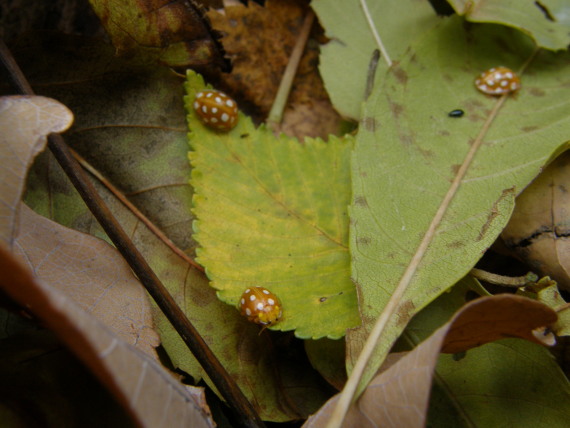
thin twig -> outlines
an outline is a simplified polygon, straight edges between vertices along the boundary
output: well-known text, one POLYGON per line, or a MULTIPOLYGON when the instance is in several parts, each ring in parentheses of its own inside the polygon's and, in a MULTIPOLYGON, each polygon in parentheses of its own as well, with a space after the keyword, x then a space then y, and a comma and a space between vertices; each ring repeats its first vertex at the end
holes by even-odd
POLYGON ((90 164, 80 155, 74 150, 70 148, 71 153, 81 166, 97 179, 129 210, 153 233, 167 246, 177 255, 186 262, 198 270, 204 273, 204 268, 180 249, 149 219, 133 204, 129 201, 123 193, 118 189, 94 167, 90 164))
POLYGON ((532 272, 528 272, 525 276, 513 277, 500 275, 488 272, 478 268, 474 268, 468 273, 472 276, 479 280, 492 284, 510 287, 520 288, 535 282, 538 280, 538 276, 532 272))
MULTIPOLYGON (((60 134, 51 134, 48 138, 48 145, 51 151, 86 204, 123 257, 196 358, 224 398, 236 413, 240 426, 253 428, 265 427, 262 420, 229 374, 188 319, 127 235, 98 193, 84 171, 72 155, 60 134)), ((1 38, 0 40, 0 60, 5 66, 16 89, 22 94, 33 95, 31 87, 1 38)))
POLYGON ((392 67, 392 61, 376 29, 376 27, 372 17, 368 8, 367 1, 365 0, 360 0, 360 3, 367 21, 367 22, 382 56, 386 62, 388 67, 392 67))
POLYGON ((306 45, 314 19, 314 12, 310 8, 305 18, 300 32, 293 50, 290 57, 282 78, 271 109, 268 116, 267 122, 270 128, 274 130, 281 122, 283 114, 296 72, 306 45))

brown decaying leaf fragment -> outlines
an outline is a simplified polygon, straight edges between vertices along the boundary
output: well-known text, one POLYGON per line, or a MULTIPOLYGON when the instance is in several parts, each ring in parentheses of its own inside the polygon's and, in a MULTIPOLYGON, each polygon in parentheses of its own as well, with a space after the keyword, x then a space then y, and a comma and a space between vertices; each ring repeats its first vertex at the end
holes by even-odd
MULTIPOLYGON (((420 428, 425 426, 433 374, 440 352, 455 353, 463 351, 503 338, 522 338, 536 343, 545 344, 532 333, 537 328, 550 325, 557 320, 556 313, 545 305, 530 299, 507 294, 481 298, 466 305, 454 315, 450 321, 440 328, 413 350, 388 367, 383 367, 381 373, 372 380, 357 402, 350 407, 342 427, 352 427, 371 428, 380 426, 389 428, 394 427, 420 428)), ((304 428, 325 427, 332 414, 339 395, 337 394, 303 425, 304 428)))
POLYGON ((73 121, 73 115, 68 108, 54 100, 47 97, 11 96, 0 98, 0 241, 5 242, 11 249, 17 232, 18 210, 27 172, 37 154, 43 150, 47 142, 46 135, 53 132, 62 132, 69 128, 73 121))
POLYGON ((91 5, 109 34, 115 47, 120 54, 131 55, 137 52, 142 52, 153 57, 170 66, 177 67, 209 67, 213 70, 220 68, 224 70, 228 70, 228 64, 224 58, 223 50, 203 13, 202 8, 192 0, 90 0, 91 5))
POLYGON ((155 349, 160 343, 158 335, 154 329, 149 299, 144 289, 132 273, 131 269, 114 248, 100 239, 69 229, 35 213, 23 204, 20 209, 19 234, 15 242, 14 254, 26 262, 35 275, 47 284, 64 293, 73 302, 94 316, 108 327, 124 341, 138 348, 154 358, 158 359, 155 349))
MULTIPOLYGON (((222 42, 233 67, 232 73, 220 76, 220 86, 242 102, 241 108, 257 116, 257 121, 264 121, 270 109, 305 16, 308 10, 302 1, 286 1, 268 0, 264 8, 250 1, 247 7, 242 5, 227 7, 224 13, 213 11, 208 12, 213 27, 223 34, 222 42)), ((285 111, 281 130, 289 135, 301 138, 305 136, 320 136, 324 138, 331 134, 337 134, 340 128, 341 118, 333 109, 317 69, 319 51, 317 41, 325 41, 314 28, 300 63, 288 101, 288 106, 285 111)))
POLYGON ((570 152, 566 152, 550 164, 537 179, 520 194, 516 200, 516 206, 510 221, 501 236, 508 248, 514 251, 516 255, 526 261, 534 271, 544 276, 548 276, 557 281, 560 288, 570 290, 570 185, 570 152))
POLYGON ((43 321, 90 369, 115 395, 118 400, 129 412, 139 426, 156 427, 154 426, 211 428, 215 425, 211 419, 208 408, 203 408, 204 402, 197 403, 190 393, 156 361, 123 341, 99 321, 83 310, 64 294, 33 277, 31 273, 8 252, 1 242, 0 245, 0 289, 43 321))

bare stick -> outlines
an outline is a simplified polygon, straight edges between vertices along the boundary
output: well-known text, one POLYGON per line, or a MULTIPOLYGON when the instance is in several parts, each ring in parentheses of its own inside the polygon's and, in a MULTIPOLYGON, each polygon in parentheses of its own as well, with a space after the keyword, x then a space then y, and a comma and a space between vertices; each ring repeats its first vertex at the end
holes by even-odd
POLYGON ((177 255, 186 262, 195 268, 204 273, 204 268, 180 249, 149 219, 133 204, 128 200, 126 196, 95 168, 90 164, 80 155, 77 152, 70 148, 71 153, 81 166, 96 178, 128 209, 153 233, 167 246, 177 255))
POLYGON ((528 272, 525 276, 513 277, 500 275, 488 272, 478 268, 474 268, 468 273, 477 279, 489 283, 502 286, 513 287, 518 288, 523 287, 538 280, 538 276, 532 272, 528 272))

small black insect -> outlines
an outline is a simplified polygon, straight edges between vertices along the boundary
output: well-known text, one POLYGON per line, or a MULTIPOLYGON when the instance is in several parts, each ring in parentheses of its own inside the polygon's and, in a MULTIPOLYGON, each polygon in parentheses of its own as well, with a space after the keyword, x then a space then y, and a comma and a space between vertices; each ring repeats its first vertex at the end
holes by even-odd
POLYGON ((449 117, 458 118, 463 116, 465 112, 463 110, 459 109, 455 109, 448 113, 448 115, 449 117))

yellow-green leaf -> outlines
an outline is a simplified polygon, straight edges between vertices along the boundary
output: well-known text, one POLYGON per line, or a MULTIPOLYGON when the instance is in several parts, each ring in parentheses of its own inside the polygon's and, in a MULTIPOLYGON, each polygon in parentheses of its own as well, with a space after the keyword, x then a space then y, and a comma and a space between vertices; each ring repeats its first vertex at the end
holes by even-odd
POLYGON ((248 118, 240 114, 238 126, 226 134, 218 133, 207 128, 199 121, 192 107, 195 93, 205 87, 202 78, 189 71, 186 87, 191 147, 190 158, 193 169, 191 183, 194 189, 195 238, 202 248, 197 249, 198 260, 206 269, 212 284, 221 300, 235 307, 244 290, 251 286, 264 286, 280 298, 284 307, 282 320, 271 329, 292 330, 301 338, 342 337, 347 329, 359 324, 355 290, 349 278, 348 223, 347 207, 350 201, 350 172, 349 163, 351 140, 332 137, 328 143, 318 140, 308 139, 302 144, 283 135, 276 137, 263 126, 256 129, 248 118))

